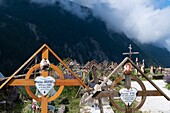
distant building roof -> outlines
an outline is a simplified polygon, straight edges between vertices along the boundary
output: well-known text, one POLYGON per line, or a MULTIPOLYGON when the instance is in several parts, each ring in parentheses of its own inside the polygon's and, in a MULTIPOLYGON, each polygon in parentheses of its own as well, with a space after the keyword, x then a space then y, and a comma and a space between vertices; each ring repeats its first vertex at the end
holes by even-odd
POLYGON ((4 78, 4 76, 0 71, 0 78, 4 78))

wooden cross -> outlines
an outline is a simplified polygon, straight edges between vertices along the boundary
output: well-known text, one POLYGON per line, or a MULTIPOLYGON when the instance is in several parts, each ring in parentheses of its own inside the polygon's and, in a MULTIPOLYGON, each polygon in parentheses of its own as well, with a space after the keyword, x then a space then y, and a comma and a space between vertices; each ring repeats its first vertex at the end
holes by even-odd
POLYGON ((129 53, 123 53, 123 55, 129 55, 130 60, 131 59, 133 54, 139 54, 139 52, 132 52, 132 50, 131 43, 128 48, 129 48, 129 53))
MULTIPOLYGON (((64 86, 84 86, 88 91, 89 89, 89 87, 85 85, 69 67, 53 52, 45 43, 40 49, 36 52, 13 74, 0 86, 0 89, 6 85, 11 86, 25 86, 25 88, 30 97, 38 101, 39 102, 41 102, 41 113, 47 113, 48 111, 48 102, 49 102, 59 97, 62 92, 64 88, 64 86), (42 59, 48 59, 49 57, 49 52, 53 54, 56 59, 60 61, 60 63, 62 63, 76 79, 64 79, 64 77, 62 71, 56 66, 52 64, 50 64, 50 67, 56 71, 60 77, 60 79, 55 79, 54 87, 55 86, 59 86, 59 88, 57 92, 53 96, 49 97, 47 96, 49 95, 42 95, 41 97, 37 97, 35 94, 34 95, 30 89, 30 86, 35 86, 35 82, 34 79, 30 79, 30 77, 35 70, 40 68, 40 64, 36 64, 32 67, 30 68, 25 77, 25 79, 14 79, 13 77, 35 57, 35 56, 42 51, 42 59)), ((41 76, 45 77, 49 76, 49 72, 44 70, 42 70, 41 76)))
MULTIPOLYGON (((154 82, 148 78, 148 76, 143 73, 139 68, 130 58, 126 57, 109 75, 107 77, 100 85, 100 86, 93 91, 85 100, 86 101, 92 97, 95 98, 102 98, 104 97, 109 98, 111 105, 115 108, 126 113, 132 113, 136 111, 142 107, 145 102, 147 96, 164 96, 169 102, 170 100, 170 99, 154 82), (116 88, 117 85, 121 83, 119 82, 123 81, 125 85, 125 88, 129 89, 134 87, 131 87, 131 81, 129 81, 129 79, 136 81, 141 88, 142 89, 137 90, 136 97, 140 96, 141 98, 140 102, 136 106, 132 106, 126 105, 123 107, 117 104, 114 99, 115 97, 119 97, 120 99, 121 93, 116 88), (101 89, 107 81, 111 76, 115 76, 118 70, 122 68, 123 65, 129 65, 131 68, 130 64, 131 65, 138 70, 141 74, 141 76, 145 78, 156 90, 147 90, 143 82, 136 76, 132 75, 130 79, 130 76, 131 75, 125 75, 125 77, 120 75, 121 76, 117 77, 116 78, 112 83, 109 90, 107 89, 100 91, 101 92, 97 91, 100 87, 101 89), (125 83, 126 82, 128 83, 125 83)), ((128 98, 123 100, 128 100, 129 102, 129 98, 130 100, 132 96, 127 96, 128 98)), ((126 94, 127 90, 126 89, 124 94, 126 94)), ((129 71, 131 70, 127 70, 127 72, 129 71)), ((132 93, 134 93, 133 91, 132 93)))

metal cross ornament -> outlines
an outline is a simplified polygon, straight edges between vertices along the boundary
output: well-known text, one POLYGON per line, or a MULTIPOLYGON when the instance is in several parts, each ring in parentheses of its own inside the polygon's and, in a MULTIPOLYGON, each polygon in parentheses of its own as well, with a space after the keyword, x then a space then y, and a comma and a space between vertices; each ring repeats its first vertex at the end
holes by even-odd
POLYGON ((139 54, 139 52, 132 52, 132 48, 131 43, 128 48, 129 48, 129 52, 127 53, 123 53, 123 55, 129 55, 130 60, 132 57, 132 55, 137 54, 139 54))

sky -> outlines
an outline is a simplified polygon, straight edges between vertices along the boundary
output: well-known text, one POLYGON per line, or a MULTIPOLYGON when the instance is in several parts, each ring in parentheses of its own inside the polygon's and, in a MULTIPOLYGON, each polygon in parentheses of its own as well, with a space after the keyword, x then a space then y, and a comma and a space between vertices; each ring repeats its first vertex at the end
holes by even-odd
POLYGON ((169 51, 170 49, 170 0, 31 0, 31 2, 42 3, 51 5, 55 3, 55 1, 59 1, 64 9, 69 11, 74 14, 83 19, 87 17, 88 15, 86 11, 82 10, 80 6, 70 4, 68 1, 73 1, 77 3, 88 7, 91 8, 93 16, 100 19, 104 22, 105 22, 108 29, 112 29, 115 31, 120 32, 124 32, 129 38, 134 39, 142 43, 151 43, 162 47, 166 47, 169 51))
POLYGON ((164 8, 168 6, 170 6, 170 0, 154 0, 155 4, 156 7, 159 8, 164 8))

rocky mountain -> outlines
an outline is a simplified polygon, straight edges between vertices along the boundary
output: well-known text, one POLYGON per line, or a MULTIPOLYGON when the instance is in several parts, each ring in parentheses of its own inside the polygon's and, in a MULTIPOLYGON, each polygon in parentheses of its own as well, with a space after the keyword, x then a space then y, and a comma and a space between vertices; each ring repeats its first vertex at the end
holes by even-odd
MULTIPOLYGON (((71 13, 61 8, 59 3, 49 6, 44 6, 36 4, 30 3, 29 0, 2 0, 0 7, 0 60, 0 70, 4 75, 9 76, 23 63, 40 47, 45 43, 50 47, 57 53, 59 57, 64 58, 69 57, 75 59, 81 63, 85 63, 89 60, 95 59, 99 62, 105 60, 111 60, 119 63, 125 56, 122 55, 123 52, 127 52, 129 44, 132 44, 133 51, 139 51, 141 55, 134 56, 133 59, 137 56, 140 60, 145 59, 145 61, 148 66, 152 64, 161 64, 165 66, 170 66, 170 63, 166 62, 161 61, 158 54, 148 54, 149 50, 157 49, 144 46, 141 48, 131 40, 123 33, 117 33, 113 31, 108 30, 103 22, 96 18, 91 15, 88 18, 84 19, 79 18, 71 13)), ((159 48, 160 52, 165 53, 165 61, 169 56, 170 53, 168 51, 164 51, 164 49, 159 48)))
POLYGON ((158 65, 165 67, 170 67, 170 65, 169 65, 170 63, 170 59, 169 55, 170 57, 170 52, 165 48, 161 48, 156 46, 152 44, 138 44, 141 49, 147 53, 147 55, 148 55, 153 59, 158 62, 159 62, 158 65))

